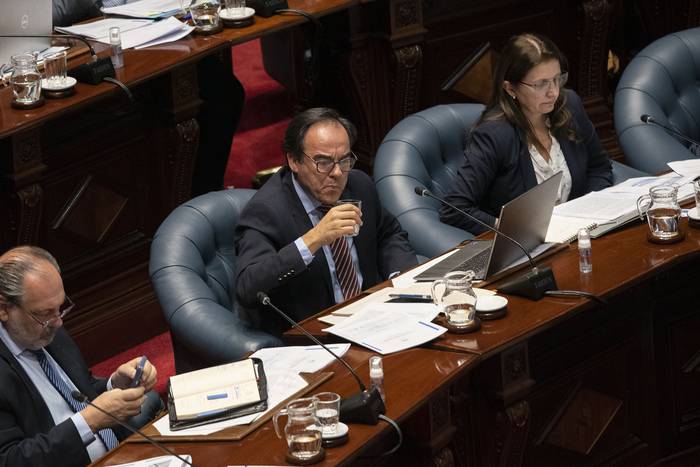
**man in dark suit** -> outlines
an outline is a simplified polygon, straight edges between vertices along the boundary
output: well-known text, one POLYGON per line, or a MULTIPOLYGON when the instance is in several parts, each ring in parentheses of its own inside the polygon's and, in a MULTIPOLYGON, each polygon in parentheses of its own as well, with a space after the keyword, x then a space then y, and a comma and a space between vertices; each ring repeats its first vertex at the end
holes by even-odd
POLYGON ((69 394, 77 389, 100 407, 122 420, 139 414, 146 398, 145 393, 156 383, 156 369, 147 362, 137 386, 132 388, 131 381, 135 375, 138 358, 121 365, 108 380, 93 377, 76 345, 61 326, 63 318, 74 306, 64 292, 59 269, 55 259, 43 249, 25 246, 15 248, 0 256, 0 404, 0 466, 83 466, 99 458, 128 434, 125 430, 111 429, 116 423, 95 408, 77 403, 69 394))
MULTIPOLYGON (((287 129, 283 146, 288 163, 259 190, 243 211, 235 232, 238 255, 236 294, 239 302, 245 306, 255 306, 257 292, 264 291, 296 320, 301 320, 384 280, 394 273, 406 270, 417 263, 415 254, 408 242, 407 236, 394 217, 382 208, 371 179, 362 172, 352 169, 357 158, 351 150, 356 134, 354 126, 331 109, 314 108, 297 115, 287 129), (341 199, 355 199, 362 202, 361 209, 349 204, 336 204, 341 199)), ((258 326, 275 335, 289 326, 271 312, 260 310, 258 326)))

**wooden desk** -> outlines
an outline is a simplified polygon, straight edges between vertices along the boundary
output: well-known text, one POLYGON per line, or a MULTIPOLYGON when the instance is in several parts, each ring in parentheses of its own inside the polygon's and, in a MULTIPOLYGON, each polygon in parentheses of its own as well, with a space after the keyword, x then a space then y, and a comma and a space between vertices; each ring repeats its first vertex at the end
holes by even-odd
MULTIPOLYGON (((404 446, 411 446, 411 450, 402 452, 401 456, 410 454, 414 465, 424 465, 444 451, 449 452, 447 445, 456 429, 450 415, 450 394, 464 392, 467 371, 476 358, 470 355, 426 349, 412 349, 384 358, 387 416, 400 423, 404 431, 404 446), (441 436, 443 441, 432 445, 424 443, 441 436)), ((196 465, 200 467, 242 464, 285 465, 286 442, 276 437, 272 422, 268 422, 241 441, 211 442, 167 443, 179 454, 191 454, 196 465)), ((324 466, 345 465, 357 460, 358 456, 377 455, 393 446, 396 440, 394 432, 386 423, 382 422, 375 426, 350 424, 350 440, 343 446, 327 449, 325 461, 316 465, 324 466)), ((148 444, 140 442, 128 442, 121 445, 95 465, 103 465, 121 463, 161 455, 161 451, 148 444)), ((357 384, 351 374, 336 361, 328 368, 337 374, 313 392, 333 391, 345 396, 357 393, 357 384)), ((368 382, 368 360, 373 353, 353 346, 346 356, 348 363, 356 370, 363 381, 368 382)), ((407 460, 399 456, 393 456, 394 461, 404 464, 407 460)))
MULTIPOLYGON (((479 358, 471 374, 471 390, 460 396, 471 401, 462 416, 465 420, 479 420, 479 428, 469 428, 457 446, 473 455, 465 459, 468 465, 525 465, 532 466, 585 465, 646 465, 679 452, 700 451, 700 331, 700 308, 697 304, 697 284, 700 277, 700 230, 689 229, 686 241, 673 245, 655 245, 646 240, 647 225, 640 223, 593 241, 593 274, 583 275, 578 272, 578 257, 575 245, 543 262, 553 268, 559 288, 589 291, 609 301, 606 307, 584 298, 544 298, 537 302, 509 296, 509 314, 502 320, 482 323, 480 332, 461 335, 447 334, 429 344, 433 349, 464 352, 479 358)), ((337 338, 322 334, 323 324, 312 318, 303 323, 311 332, 332 341, 337 338)))
MULTIPOLYGON (((208 36, 192 35, 176 42, 139 50, 124 50, 125 67, 117 71, 117 78, 130 87, 136 99, 136 106, 130 107, 122 91, 108 82, 95 86, 78 83, 75 96, 59 100, 47 100, 43 107, 28 112, 10 108, 11 89, 0 88, 0 251, 22 244, 34 244, 45 248, 55 255, 61 265, 66 289, 78 306, 66 321, 66 326, 81 348, 89 363, 94 363, 143 341, 165 330, 165 324, 148 277, 148 258, 151 238, 161 222, 176 206, 189 199, 193 166, 198 144, 199 127, 195 118, 200 106, 197 81, 197 63, 205 57, 216 56, 230 67, 230 46, 306 22, 303 17, 290 15, 266 19, 257 17, 253 26, 208 36)), ((354 5, 358 0, 290 0, 290 7, 304 9, 314 15, 323 16, 354 5)), ((105 47, 97 47, 101 55, 106 55, 105 47)))

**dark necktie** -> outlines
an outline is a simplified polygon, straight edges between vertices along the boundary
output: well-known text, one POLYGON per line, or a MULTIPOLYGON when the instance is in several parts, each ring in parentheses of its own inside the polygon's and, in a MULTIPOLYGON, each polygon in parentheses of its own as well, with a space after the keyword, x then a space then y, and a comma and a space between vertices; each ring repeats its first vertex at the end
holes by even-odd
MULTIPOLYGON (((330 245, 331 251, 335 265, 336 274, 344 299, 347 300, 359 294, 360 290, 355 267, 353 263, 350 249, 344 235, 334 240, 330 245)), ((322 206, 316 208, 322 218, 331 208, 331 206, 322 206)))
MULTIPOLYGON (((74 399, 71 394, 71 388, 60 376, 46 356, 43 350, 30 350, 36 357, 42 369, 53 386, 61 395, 76 414, 88 406, 84 402, 80 402, 74 399)), ((114 448, 119 444, 113 431, 107 428, 98 431, 98 435, 109 451, 114 448)))

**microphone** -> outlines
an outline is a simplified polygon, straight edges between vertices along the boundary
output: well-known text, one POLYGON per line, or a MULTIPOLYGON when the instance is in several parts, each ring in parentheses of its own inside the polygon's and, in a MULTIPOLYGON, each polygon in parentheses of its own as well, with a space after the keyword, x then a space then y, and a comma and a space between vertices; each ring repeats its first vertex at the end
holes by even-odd
POLYGON ((642 114, 640 120, 645 123, 659 126, 667 132, 693 145, 689 149, 692 153, 697 155, 700 149, 700 142, 697 141, 687 136, 672 128, 660 123, 652 116, 647 114, 642 114))
POLYGON ((528 259, 531 269, 531 271, 514 280, 507 283, 498 288, 498 291, 503 293, 521 296, 534 300, 538 300, 544 296, 545 292, 558 289, 556 283, 551 267, 544 267, 538 268, 529 252, 516 240, 504 233, 429 191, 429 190, 419 186, 415 186, 414 190, 419 196, 432 198, 458 212, 498 235, 506 239, 521 249, 528 259))
POLYGON ((141 431, 123 422, 113 415, 112 414, 96 405, 88 399, 88 397, 79 391, 75 390, 70 393, 73 399, 86 404, 98 410, 132 433, 137 434, 141 436, 154 446, 168 454, 176 457, 183 462, 193 467, 194 464, 177 454, 162 443, 152 438, 141 431))
POLYGON ((44 38, 67 39, 76 39, 86 44, 89 49, 92 60, 71 70, 69 74, 81 82, 96 85, 100 83, 104 78, 109 77, 114 78, 116 73, 110 58, 106 57, 100 58, 91 44, 82 36, 70 34, 46 34, 44 35, 39 34, 35 35, 0 35, 0 38, 44 38))
POLYGON ((327 351, 337 360, 348 369, 357 382, 361 392, 360 393, 341 400, 340 409, 340 420, 344 422, 376 425, 378 423, 379 415, 385 413, 385 407, 378 389, 374 387, 368 390, 359 377, 348 363, 346 362, 289 316, 273 304, 267 294, 261 291, 257 293, 257 298, 262 305, 268 306, 280 315, 294 327, 299 330, 312 341, 327 351))

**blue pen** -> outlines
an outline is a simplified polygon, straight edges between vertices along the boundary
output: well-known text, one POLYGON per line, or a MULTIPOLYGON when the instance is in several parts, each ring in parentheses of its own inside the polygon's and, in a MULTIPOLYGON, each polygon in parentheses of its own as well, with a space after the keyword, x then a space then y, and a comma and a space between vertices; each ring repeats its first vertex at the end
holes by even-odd
POLYGON ((130 387, 133 388, 137 387, 140 383, 144 368, 147 361, 147 358, 144 354, 141 358, 137 366, 135 374, 130 384, 130 387))

